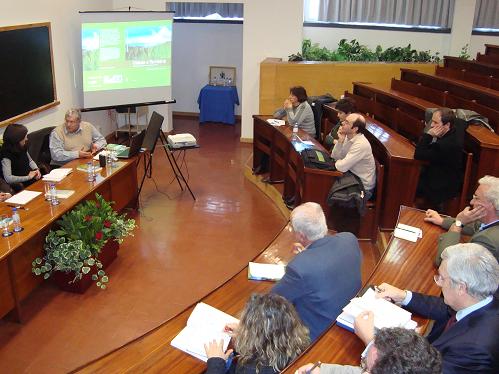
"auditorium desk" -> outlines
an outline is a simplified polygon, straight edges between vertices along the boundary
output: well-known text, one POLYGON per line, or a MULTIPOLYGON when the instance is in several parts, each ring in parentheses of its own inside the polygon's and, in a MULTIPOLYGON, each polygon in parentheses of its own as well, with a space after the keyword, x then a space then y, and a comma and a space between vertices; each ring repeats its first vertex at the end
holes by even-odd
MULTIPOLYGON (((329 171, 305 167, 302 162, 300 154, 294 148, 292 139, 293 133, 291 127, 287 125, 275 127, 271 125, 266 121, 272 116, 254 115, 253 170, 270 171, 269 180, 274 181, 284 182, 284 197, 295 196, 295 204, 312 201, 320 204, 327 216, 331 208, 326 203, 328 193, 336 177, 343 175, 338 171, 329 171), (269 170, 264 170, 266 166, 262 165, 263 155, 267 156, 269 160, 269 170)), ((300 129, 297 136, 303 141, 309 141, 314 144, 314 148, 327 152, 323 146, 314 138, 300 129)))
MULTIPOLYGON (((424 212, 413 208, 401 206, 398 222, 421 228, 424 236, 415 243, 392 237, 387 248, 366 284, 375 285, 386 282, 403 289, 413 290, 431 295, 440 295, 440 289, 432 279, 435 272, 433 262, 436 251, 436 245, 438 237, 443 231, 440 227, 424 222, 424 212)), ((358 365, 361 353, 365 347, 360 340, 352 333, 334 324, 330 329, 325 332, 312 346, 283 372, 292 374, 298 368, 307 363, 319 361, 333 363, 353 365, 358 365)), ((427 326, 428 321, 413 315, 419 326, 427 326)))
MULTIPOLYGON (((20 303, 34 289, 42 282, 42 277, 37 277, 32 274, 32 260, 42 255, 44 239, 55 221, 81 201, 93 198, 96 192, 102 195, 105 199, 115 201, 114 209, 119 211, 128 206, 135 205, 137 201, 137 177, 136 158, 118 162, 118 167, 108 171, 104 167, 97 176, 97 180, 93 183, 86 182, 86 173, 76 170, 56 186, 60 189, 75 190, 74 194, 67 199, 60 199, 61 203, 56 206, 52 206, 44 200, 43 193, 25 205, 29 210, 20 209, 19 212, 24 230, 9 237, 0 237, 0 318, 13 309, 18 320, 21 320, 21 312, 20 303)), ((44 184, 41 180, 27 188, 33 191, 44 191, 44 184)), ((0 214, 11 214, 11 209, 4 203, 0 203, 0 214)), ((65 167, 74 167, 85 162, 82 160, 74 160, 65 167)))
MULTIPOLYGON (((378 162, 384 165, 384 186, 382 194, 383 198, 381 203, 380 228, 386 230, 392 230, 395 226, 397 219, 398 210, 400 205, 412 205, 415 197, 417 184, 419 177, 419 162, 414 159, 414 153, 415 147, 404 137, 388 126, 377 121, 369 117, 366 117, 366 127, 367 131, 366 136, 371 145, 373 153, 378 162)), ((323 105, 323 115, 329 123, 334 124, 337 122, 337 111, 330 105, 323 105)))
MULTIPOLYGON (((116 350, 76 370, 77 373, 202 373, 206 367, 203 362, 171 346, 170 342, 184 327, 194 307, 193 305, 154 330, 116 350)), ((440 290, 433 281, 433 260, 436 250, 435 244, 438 236, 442 231, 439 227, 423 222, 424 212, 411 208, 401 207, 399 222, 420 227, 423 231, 423 238, 414 243, 392 238, 387 248, 366 284, 376 284, 387 281, 404 288, 409 288, 437 296, 440 290)), ((333 325, 328 331, 285 372, 292 374, 297 366, 320 359, 324 362, 333 362, 357 364, 359 355, 363 348, 361 342, 351 333, 333 325)), ((247 266, 231 279, 199 301, 201 301, 232 315, 238 317, 248 298, 254 292, 264 293, 269 291, 274 282, 252 281, 247 279, 247 266)), ((289 225, 283 229, 263 252, 253 260, 257 262, 287 264, 294 256, 290 249, 295 239, 289 225)), ((421 326, 427 322, 421 319, 416 319, 421 326)))

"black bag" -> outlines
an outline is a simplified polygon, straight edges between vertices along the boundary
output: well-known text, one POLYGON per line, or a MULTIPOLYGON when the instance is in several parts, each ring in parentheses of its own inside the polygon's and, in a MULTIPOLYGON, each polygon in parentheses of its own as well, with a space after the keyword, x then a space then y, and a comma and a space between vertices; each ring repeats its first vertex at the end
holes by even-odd
POLYGON ((343 176, 336 179, 327 197, 327 204, 330 206, 336 205, 349 208, 356 208, 360 215, 364 215, 367 201, 363 184, 359 177, 349 171, 348 171, 343 174, 343 176))
POLYGON ((336 170, 333 160, 328 153, 321 150, 315 149, 305 149, 301 151, 301 156, 303 160, 305 167, 318 169, 329 170, 336 170))

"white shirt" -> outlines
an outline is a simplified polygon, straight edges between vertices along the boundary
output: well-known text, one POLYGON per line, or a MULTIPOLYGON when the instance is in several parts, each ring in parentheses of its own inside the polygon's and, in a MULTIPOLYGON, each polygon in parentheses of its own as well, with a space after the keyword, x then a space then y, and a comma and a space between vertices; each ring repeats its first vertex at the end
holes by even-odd
POLYGON ((343 172, 350 171, 359 177, 363 184, 365 191, 371 191, 374 189, 376 182, 376 168, 371 146, 369 142, 363 134, 357 134, 351 139, 345 138, 343 142, 344 143, 338 142, 332 150, 331 157, 337 160, 335 164, 337 170, 343 172))

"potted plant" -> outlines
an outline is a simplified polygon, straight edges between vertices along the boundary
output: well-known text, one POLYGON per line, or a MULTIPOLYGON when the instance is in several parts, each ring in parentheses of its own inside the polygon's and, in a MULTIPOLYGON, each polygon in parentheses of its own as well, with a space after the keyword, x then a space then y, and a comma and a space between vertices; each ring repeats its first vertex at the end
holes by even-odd
POLYGON ((112 209, 112 203, 106 201, 101 195, 95 194, 96 200, 88 200, 79 204, 73 209, 64 215, 56 223, 56 227, 49 232, 45 240, 45 255, 41 258, 36 258, 32 264, 32 270, 35 275, 42 276, 46 279, 53 276, 62 289, 70 291, 83 293, 90 285, 94 280, 99 288, 105 289, 108 278, 104 270, 117 256, 118 244, 122 242, 124 238, 131 235, 136 225, 134 219, 127 219, 124 214, 119 214, 112 209))

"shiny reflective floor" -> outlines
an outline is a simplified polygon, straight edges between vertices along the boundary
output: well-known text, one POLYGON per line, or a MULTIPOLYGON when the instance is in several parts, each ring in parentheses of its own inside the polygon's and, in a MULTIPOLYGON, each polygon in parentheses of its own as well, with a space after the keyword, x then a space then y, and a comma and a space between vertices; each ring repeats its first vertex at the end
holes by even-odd
POLYGON ((0 320, 0 373, 52 373, 67 372, 120 346, 164 322, 224 282, 241 269, 270 242, 286 221, 275 205, 242 176, 244 164, 251 155, 251 145, 240 143, 240 127, 218 124, 199 125, 197 121, 179 119, 173 124, 176 132, 192 132, 202 147, 187 151, 186 155, 176 154, 197 200, 193 200, 187 191, 181 192, 162 149, 157 146, 154 157, 153 179, 146 179, 140 200, 141 210, 133 216, 139 226, 134 237, 126 239, 120 249, 118 258, 108 269, 110 284, 105 292, 92 287, 83 296, 60 291, 47 281, 22 304, 25 320, 22 325, 0 320))
MULTIPOLYGON (((198 124, 197 120, 179 118, 174 120, 175 133, 190 132, 199 140, 200 148, 177 154, 178 161, 197 199, 193 200, 188 192, 180 190, 162 149, 158 146, 154 156, 153 179, 146 179, 140 199, 141 210, 132 214, 139 226, 133 238, 127 238, 120 249, 118 258, 108 269, 110 284, 104 292, 92 286, 84 296, 61 292, 48 281, 22 303, 25 321, 22 325, 0 320, 0 372, 13 373, 60 373, 69 371, 105 354, 154 328, 178 313, 227 280, 247 265, 248 261, 262 251, 286 223, 285 218, 273 202, 252 183, 245 179, 243 171, 251 154, 252 145, 240 143, 240 127, 218 124, 198 124)), ((363 257, 363 280, 370 274, 377 260, 377 250, 367 243, 362 243, 363 257)))

